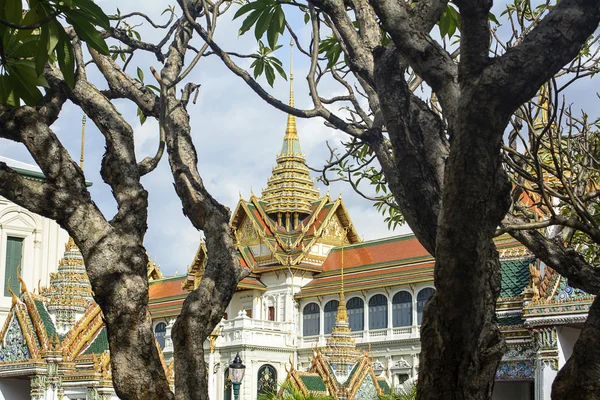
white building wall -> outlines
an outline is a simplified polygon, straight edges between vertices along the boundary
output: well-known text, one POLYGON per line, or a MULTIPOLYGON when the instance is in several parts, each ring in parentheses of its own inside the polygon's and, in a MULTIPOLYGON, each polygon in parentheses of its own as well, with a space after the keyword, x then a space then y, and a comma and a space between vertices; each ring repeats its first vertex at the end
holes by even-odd
POLYGON ((33 213, 11 202, 0 196, 0 323, 2 327, 12 303, 10 296, 4 296, 4 289, 6 262, 6 253, 7 237, 23 237, 23 252, 21 268, 21 275, 29 290, 37 290, 38 282, 43 286, 48 286, 51 272, 56 272, 59 260, 63 255, 68 238, 68 234, 56 222, 33 213))

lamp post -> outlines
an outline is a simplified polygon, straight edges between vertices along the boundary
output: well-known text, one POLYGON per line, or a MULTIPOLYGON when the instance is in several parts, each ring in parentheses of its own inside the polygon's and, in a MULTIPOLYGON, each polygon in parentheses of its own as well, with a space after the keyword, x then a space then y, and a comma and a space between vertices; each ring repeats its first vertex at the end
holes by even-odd
POLYGON ((245 371, 246 366, 242 362, 238 352, 232 363, 229 364, 229 376, 231 380, 233 389, 234 396, 234 400, 238 400, 240 386, 242 381, 244 377, 245 371))

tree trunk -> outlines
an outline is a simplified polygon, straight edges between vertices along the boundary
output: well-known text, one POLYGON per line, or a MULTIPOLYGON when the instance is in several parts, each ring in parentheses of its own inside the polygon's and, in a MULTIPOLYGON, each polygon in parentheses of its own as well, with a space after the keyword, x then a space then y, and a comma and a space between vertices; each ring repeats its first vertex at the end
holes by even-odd
POLYGON ((600 399, 600 297, 597 296, 589 310, 588 317, 580 336, 575 345, 572 355, 557 375, 552 386, 552 400, 596 400, 600 399))
POLYGON ((108 334, 112 370, 113 384, 117 395, 123 400, 154 399, 173 399, 159 355, 152 327, 152 322, 148 307, 147 254, 140 241, 129 236, 110 233, 101 241, 91 247, 81 246, 91 284, 94 291, 94 298, 102 310, 108 334))
POLYGON ((501 284, 499 257, 492 239, 496 228, 508 209, 510 185, 501 167, 500 156, 501 132, 506 124, 501 115, 492 115, 484 107, 482 93, 469 93, 466 89, 452 132, 452 145, 445 172, 444 189, 436 247, 434 277, 436 293, 425 309, 421 335, 421 347, 418 392, 418 400, 485 400, 491 398, 496 370, 504 351, 504 340, 496 324, 495 307, 501 284))

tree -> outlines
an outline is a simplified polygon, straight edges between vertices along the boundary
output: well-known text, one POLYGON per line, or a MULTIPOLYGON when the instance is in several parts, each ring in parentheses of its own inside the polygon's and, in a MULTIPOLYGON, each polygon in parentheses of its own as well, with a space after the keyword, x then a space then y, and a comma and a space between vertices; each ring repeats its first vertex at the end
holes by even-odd
MULTIPOLYGON (((507 12, 513 36, 502 43, 488 22, 493 1, 441 1, 395 2, 386 0, 358 1, 313 0, 306 3, 257 0, 244 5, 236 15, 247 14, 241 28, 241 34, 254 26, 257 40, 266 33, 271 47, 276 47, 276 29, 286 24, 299 47, 312 61, 307 78, 314 109, 296 110, 274 99, 197 26, 196 30, 231 70, 247 82, 264 100, 284 111, 306 118, 317 116, 351 136, 346 152, 334 159, 325 169, 334 167, 346 175, 370 179, 379 189, 387 185, 392 196, 377 197, 380 206, 396 206, 405 220, 428 251, 436 257, 435 280, 437 292, 426 308, 421 337, 422 345, 418 399, 483 399, 491 397, 495 371, 503 353, 504 343, 495 322, 495 302, 499 292, 499 261, 492 240, 500 224, 551 266, 591 293, 597 293, 597 271, 562 242, 550 240, 509 211, 511 186, 504 169, 501 151, 504 133, 512 115, 548 81, 561 72, 561 68, 574 59, 578 60, 563 71, 579 74, 590 51, 590 39, 600 20, 600 5, 590 1, 565 1, 535 5, 528 1, 510 3, 507 12), (309 50, 303 50, 287 21, 269 24, 272 18, 281 19, 283 5, 304 12, 313 29, 309 50), (327 77, 337 81, 348 91, 344 96, 321 98, 316 86, 327 77), (429 104, 413 92, 423 83, 434 96, 429 104), (349 113, 336 115, 326 107, 331 104, 341 105, 349 113), (429 33, 437 23, 443 42, 439 43, 429 33), (460 41, 454 46, 446 41, 460 28, 460 41), (353 159, 362 164, 355 168, 347 163, 353 159), (582 276, 594 277, 593 282, 583 282, 582 276), (369 164, 376 159, 381 170, 369 164), (320 31, 325 30, 331 36, 323 38, 320 31), (369 105, 365 111, 359 97, 369 105)), ((566 368, 560 375, 574 386, 576 369, 566 368)), ((594 329, 597 304, 593 304, 586 330, 594 329)), ((593 398, 593 383, 577 393, 583 398, 593 398)), ((576 353, 569 363, 581 365, 586 362, 576 353)), ((583 334, 577 346, 581 346, 593 335, 583 334)), ((566 399, 564 390, 555 392, 557 397, 566 399)))
POLYGON ((0 163, 0 194, 21 205, 58 221, 73 237, 83 253, 94 292, 107 322, 115 388, 121 398, 205 398, 206 388, 202 343, 220 318, 243 271, 237 263, 227 209, 212 198, 203 185, 198 171, 186 107, 197 86, 187 82, 180 97, 175 90, 209 48, 268 103, 299 117, 320 117, 352 137, 350 153, 362 152, 375 158, 381 167, 381 174, 402 214, 423 245, 436 257, 435 283, 438 290, 424 313, 418 399, 489 399, 495 372, 505 345, 495 322, 495 301, 500 289, 499 262, 492 239, 509 209, 511 185, 503 168, 502 136, 513 114, 566 64, 576 57, 600 21, 600 4, 590 0, 562 0, 558 5, 544 8, 508 47, 490 55, 493 33, 489 26, 491 0, 395 2, 388 0, 357 1, 317 0, 306 3, 261 0, 244 5, 237 13, 251 12, 242 23, 242 32, 254 26, 257 39, 266 34, 268 46, 261 45, 253 63, 255 77, 263 71, 271 84, 279 67, 272 54, 280 34, 287 28, 311 62, 307 81, 314 109, 298 110, 274 99, 212 39, 218 17, 231 3, 203 1, 179 2, 183 15, 167 26, 166 38, 157 44, 146 43, 118 23, 133 16, 114 16, 117 25, 104 30, 101 35, 119 41, 125 48, 113 47, 113 54, 126 54, 123 66, 91 47, 88 52, 110 89, 103 92, 87 80, 85 55, 78 32, 69 31, 76 61, 73 88, 52 62, 44 64, 43 74, 49 84, 44 98, 32 105, 3 107, 0 116, 0 136, 25 144, 48 178, 44 183, 28 183, 0 163), (165 150, 186 215, 206 235, 209 260, 201 285, 188 296, 174 328, 176 394, 170 392, 155 349, 147 309, 146 258, 142 243, 146 218, 146 195, 139 178, 153 170, 165 150), (102 178, 111 186, 118 205, 117 215, 109 221, 96 208, 85 187, 82 173, 50 128, 67 98, 82 108, 105 136, 107 148, 102 167, 102 178), (160 144, 155 157, 136 162, 133 150, 132 129, 110 101, 121 97, 137 104, 143 117, 159 118, 160 144), (127 61, 138 51, 149 51, 165 64, 155 75, 158 93, 126 73, 127 61), (283 4, 307 14, 314 37, 306 51, 281 12, 283 4), (346 88, 348 95, 321 99, 317 86, 326 75, 346 88), (412 91, 422 83, 432 91, 437 102, 427 102, 412 91), (327 109, 328 104, 346 105, 350 120, 327 109), (188 44, 195 33, 207 43, 197 51, 188 44), (454 35, 460 26, 460 41, 453 50, 444 37, 454 35), (429 33, 437 23, 444 41, 438 42, 429 33), (197 53, 184 69, 184 57, 190 51, 197 53), (321 38, 321 28, 332 33, 330 38, 321 38), (168 54, 162 48, 169 42, 168 54))
POLYGON ((207 391, 203 347, 206 338, 221 319, 240 279, 248 273, 238 263, 234 235, 229 225, 230 211, 211 196, 204 186, 197 167, 197 154, 191 139, 187 105, 198 85, 187 82, 179 96, 176 89, 198 62, 201 51, 184 70, 184 60, 193 31, 193 20, 208 17, 210 37, 218 15, 230 6, 221 1, 216 3, 190 2, 185 16, 172 20, 160 27, 143 14, 115 15, 109 19, 91 0, 54 1, 32 0, 23 14, 21 0, 0 0, 0 13, 2 78, 0 104, 0 137, 24 144, 45 175, 45 182, 26 181, 4 163, 0 163, 0 194, 31 211, 55 220, 70 234, 82 252, 96 301, 101 307, 108 332, 113 382, 117 395, 123 399, 204 399, 207 391), (173 329, 176 395, 171 392, 155 343, 148 306, 147 257, 142 241, 147 227, 147 194, 139 179, 155 169, 166 148, 177 192, 181 199, 184 212, 195 227, 204 231, 210 259, 199 287, 188 296, 173 329), (100 175, 111 188, 117 204, 117 213, 111 218, 102 214, 88 192, 82 170, 72 159, 50 126, 56 121, 66 100, 73 102, 93 121, 105 138, 106 148, 100 175), (132 127, 113 103, 114 99, 126 99, 139 106, 142 117, 152 116, 160 120, 160 141, 155 156, 138 161, 135 157, 132 127), (136 80, 124 70, 136 50, 150 51, 163 65, 154 75, 158 86, 143 85, 140 71, 136 80), (132 17, 141 17, 157 28, 168 29, 163 40, 157 44, 145 43, 126 21, 132 17), (109 90, 101 90, 86 77, 90 63, 99 69, 109 90), (118 43, 110 53, 103 38, 114 40, 118 43), (69 25, 64 27, 59 23, 63 15, 69 25), (127 55, 122 66, 115 58, 127 55), (91 23, 103 28, 99 33, 91 23), (36 54, 43 59, 32 59, 36 54))

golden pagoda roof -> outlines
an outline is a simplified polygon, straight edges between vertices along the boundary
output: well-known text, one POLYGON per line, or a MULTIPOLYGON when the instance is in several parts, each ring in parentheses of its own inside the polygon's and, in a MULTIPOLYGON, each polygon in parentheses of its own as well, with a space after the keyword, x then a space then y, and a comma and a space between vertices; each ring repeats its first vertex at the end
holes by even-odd
MULTIPOLYGON (((262 199, 265 203, 265 211, 270 214, 282 212, 287 213, 298 213, 307 214, 311 213, 311 205, 321 197, 315 186, 306 163, 306 157, 302 154, 294 115, 289 114, 281 153, 277 156, 276 165, 273 169, 272 176, 268 179, 267 186, 262 192, 262 199)), ((290 106, 294 107, 293 76, 293 71, 290 66, 290 106)))

